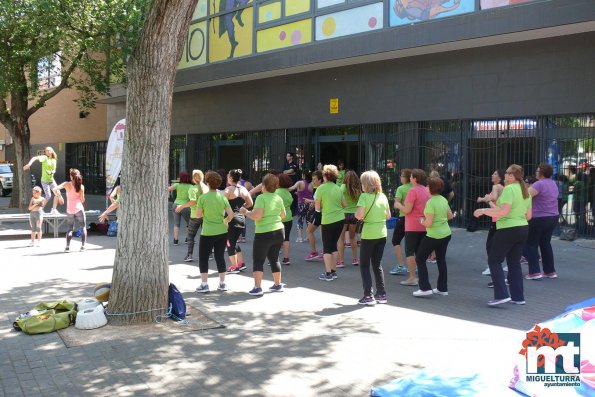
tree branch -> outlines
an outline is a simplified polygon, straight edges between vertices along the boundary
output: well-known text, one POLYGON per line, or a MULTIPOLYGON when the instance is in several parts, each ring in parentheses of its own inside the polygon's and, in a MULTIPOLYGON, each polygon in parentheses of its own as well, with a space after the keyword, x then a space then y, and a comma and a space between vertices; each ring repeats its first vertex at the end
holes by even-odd
POLYGON ((85 52, 87 48, 82 47, 76 57, 72 61, 68 69, 61 76, 61 81, 59 85, 50 91, 47 92, 39 98, 35 105, 28 109, 27 114, 27 118, 31 117, 35 112, 45 105, 46 102, 55 96, 67 86, 70 76, 77 67, 85 52))

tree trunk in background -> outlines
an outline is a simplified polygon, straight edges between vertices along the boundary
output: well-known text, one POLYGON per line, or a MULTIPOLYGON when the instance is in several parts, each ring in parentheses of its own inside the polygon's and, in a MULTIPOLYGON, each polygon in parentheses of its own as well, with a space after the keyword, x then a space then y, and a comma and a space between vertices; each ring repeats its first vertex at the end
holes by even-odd
POLYGON ((11 134, 15 148, 15 160, 13 171, 13 190, 11 195, 10 208, 18 208, 21 213, 29 212, 28 207, 29 200, 32 196, 31 191, 32 187, 31 184, 30 171, 23 171, 22 167, 27 164, 31 157, 30 152, 30 136, 28 124, 26 121, 24 124, 15 124, 14 129, 11 134))
POLYGON ((168 303, 168 288, 169 282, 168 259, 169 254, 168 199, 167 195, 172 96, 174 79, 189 23, 198 0, 157 0, 152 2, 141 35, 127 66, 128 87, 127 96, 126 129, 121 177, 122 185, 121 204, 118 213, 118 238, 108 310, 109 314, 140 313, 132 315, 108 316, 110 324, 127 324, 153 321, 156 315, 165 313, 168 303))

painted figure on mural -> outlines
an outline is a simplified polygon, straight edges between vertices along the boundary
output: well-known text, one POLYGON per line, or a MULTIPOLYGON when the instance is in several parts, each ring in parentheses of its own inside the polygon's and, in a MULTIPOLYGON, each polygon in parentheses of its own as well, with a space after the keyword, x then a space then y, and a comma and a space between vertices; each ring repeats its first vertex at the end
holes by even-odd
MULTIPOLYGON (((242 7, 248 4, 249 0, 219 0, 219 12, 222 13, 228 12, 222 16, 219 21, 219 37, 221 37, 227 32, 230 45, 230 54, 228 58, 233 58, 235 50, 239 43, 236 41, 235 34, 235 28, 234 17, 239 26, 243 28, 244 24, 241 17, 244 9, 241 9, 234 12, 229 12, 237 7, 242 7)), ((215 9, 215 0, 213 2, 213 9, 215 9)))
POLYGON ((423 21, 432 19, 442 13, 454 10, 460 6, 461 0, 396 0, 393 7, 395 14, 400 18, 406 18, 410 20, 419 20, 423 21))

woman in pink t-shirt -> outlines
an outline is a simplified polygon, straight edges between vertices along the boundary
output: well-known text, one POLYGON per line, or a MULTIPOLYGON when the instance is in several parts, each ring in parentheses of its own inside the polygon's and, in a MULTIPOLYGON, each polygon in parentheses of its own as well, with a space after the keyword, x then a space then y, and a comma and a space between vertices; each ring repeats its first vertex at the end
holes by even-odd
POLYGON ((70 169, 69 173, 71 181, 63 183, 53 189, 54 194, 58 197, 61 197, 60 189, 65 189, 67 198, 67 229, 65 253, 70 251, 70 243, 75 227, 75 219, 82 229, 81 239, 82 243, 80 250, 84 252, 87 233, 86 218, 83 204, 85 201, 83 180, 79 170, 77 169, 70 169))
POLYGON ((409 270, 409 278, 399 283, 403 285, 416 286, 419 282, 415 276, 416 263, 415 260, 415 253, 419 245, 426 233, 426 229, 421 223, 424 213, 423 213, 426 203, 430 197, 430 195, 425 185, 427 177, 425 172, 420 169, 412 169, 410 179, 411 187, 406 196, 404 204, 395 202, 395 207, 405 214, 405 235, 406 259, 409 270))

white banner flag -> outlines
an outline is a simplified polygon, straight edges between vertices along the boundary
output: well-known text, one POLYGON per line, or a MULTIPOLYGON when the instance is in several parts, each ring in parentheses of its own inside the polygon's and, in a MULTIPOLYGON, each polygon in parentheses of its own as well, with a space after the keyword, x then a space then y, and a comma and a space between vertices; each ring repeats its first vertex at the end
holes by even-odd
POLYGON ((122 165, 123 147, 126 123, 125 119, 121 119, 113 128, 107 145, 106 154, 106 163, 105 167, 106 173, 106 194, 109 194, 114 187, 120 173, 122 165))

